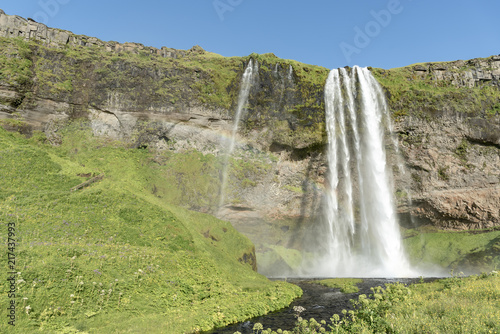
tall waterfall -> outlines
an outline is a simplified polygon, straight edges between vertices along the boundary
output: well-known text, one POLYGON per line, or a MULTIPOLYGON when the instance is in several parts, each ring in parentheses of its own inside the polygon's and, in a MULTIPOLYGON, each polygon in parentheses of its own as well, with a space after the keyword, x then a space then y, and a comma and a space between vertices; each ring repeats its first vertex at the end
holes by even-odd
POLYGON ((326 83, 325 91, 326 124, 328 135, 328 156, 329 170, 325 217, 328 229, 327 253, 321 266, 323 270, 322 274, 332 276, 396 277, 410 275, 409 265, 403 248, 392 195, 390 169, 387 165, 384 138, 384 126, 390 127, 390 118, 387 105, 381 88, 367 68, 354 67, 350 74, 344 68, 331 71, 326 83))
POLYGON ((258 62, 251 59, 250 60, 243 74, 239 93, 237 106, 235 114, 233 128, 225 154, 223 165, 222 177, 219 198, 219 208, 221 208, 224 203, 225 197, 225 191, 227 186, 228 176, 228 170, 229 158, 233 153, 235 148, 236 138, 240 120, 246 108, 251 87, 255 77, 258 73, 258 62))

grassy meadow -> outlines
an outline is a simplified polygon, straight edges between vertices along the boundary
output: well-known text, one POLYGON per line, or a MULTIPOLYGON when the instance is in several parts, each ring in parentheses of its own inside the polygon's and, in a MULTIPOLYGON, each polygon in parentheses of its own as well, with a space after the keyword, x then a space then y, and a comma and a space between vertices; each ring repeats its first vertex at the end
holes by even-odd
MULTIPOLYGON (((16 333, 171 333, 194 332, 239 321, 284 307, 302 293, 298 287, 282 282, 272 282, 252 270, 253 243, 232 228, 231 224, 200 213, 189 211, 169 204, 151 191, 152 184, 161 178, 162 167, 156 164, 152 153, 144 149, 131 149, 118 142, 112 143, 92 137, 86 124, 76 122, 61 132, 62 145, 56 147, 46 144, 44 135, 39 133, 28 139, 0 128, 0 209, 3 279, 0 288, 0 305, 10 305, 10 286, 6 278, 9 271, 8 253, 15 254, 15 269, 16 333), (15 248, 8 249, 8 227, 13 227, 11 236, 15 239, 15 248)), ((12 332, 5 310, 1 311, 0 333, 12 332)))

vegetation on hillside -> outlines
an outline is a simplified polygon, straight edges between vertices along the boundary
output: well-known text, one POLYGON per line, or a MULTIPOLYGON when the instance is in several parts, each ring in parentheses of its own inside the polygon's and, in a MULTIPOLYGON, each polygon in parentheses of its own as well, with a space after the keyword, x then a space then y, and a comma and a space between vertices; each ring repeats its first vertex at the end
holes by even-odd
POLYGON ((425 267, 425 265, 436 266, 450 270, 456 270, 471 273, 484 272, 500 268, 500 231, 490 230, 474 230, 463 232, 448 232, 444 231, 428 233, 420 233, 404 240, 405 247, 408 254, 413 265, 417 267, 425 267))
MULTIPOLYGON (((399 120, 406 116, 414 116, 431 119, 446 112, 451 112, 466 115, 470 117, 478 117, 489 118, 499 114, 500 100, 500 90, 495 86, 485 83, 480 84, 474 87, 458 87, 449 79, 437 80, 432 71, 428 71, 423 74, 419 74, 413 69, 414 65, 389 70, 373 68, 372 73, 386 90, 388 100, 395 119, 399 120)), ((471 64, 455 71, 450 65, 450 71, 461 73, 475 69, 471 64)))
POLYGON ((69 103, 70 112, 77 117, 91 108, 111 110, 115 108, 129 112, 149 110, 176 112, 182 113, 195 106, 218 111, 222 117, 230 117, 236 108, 240 79, 250 59, 259 62, 259 80, 250 96, 248 112, 242 122, 243 131, 267 127, 276 129, 274 141, 291 149, 295 147, 304 148, 321 144, 325 141, 323 88, 329 69, 279 58, 271 54, 254 54, 244 57, 225 57, 201 50, 188 51, 178 58, 164 57, 141 50, 134 52, 110 52, 101 47, 75 46, 47 47, 36 41, 0 37, 0 82, 13 87, 19 94, 18 102, 4 101, 18 109, 33 107, 37 97, 69 103))
POLYGON ((314 282, 323 285, 327 287, 335 288, 339 288, 341 292, 346 293, 354 293, 359 291, 359 289, 356 284, 361 282, 364 280, 357 278, 334 278, 330 279, 325 279, 314 282))
MULTIPOLYGON (((284 307, 302 292, 291 284, 270 281, 252 270, 253 246, 249 240, 235 231, 230 224, 206 215, 181 209, 152 194, 149 181, 158 178, 151 153, 143 149, 131 149, 118 142, 110 143, 91 136, 85 124, 75 123, 63 131, 61 145, 56 147, 46 144, 44 134, 35 134, 30 140, 0 128, 0 215, 2 253, 5 260, 8 252, 15 253, 16 308, 16 329, 25 333, 42 331, 46 333, 106 332, 135 333, 176 333, 204 330, 242 320, 284 307), (8 226, 14 226, 15 249, 7 250, 8 226), (77 187, 96 176, 102 177, 85 187, 77 187)), ((4 281, 0 287, 0 305, 10 304, 8 282, 4 281)), ((0 332, 10 332, 5 318, 0 324, 0 332)), ((10 272, 7 261, 2 261, 3 272, 10 272)))

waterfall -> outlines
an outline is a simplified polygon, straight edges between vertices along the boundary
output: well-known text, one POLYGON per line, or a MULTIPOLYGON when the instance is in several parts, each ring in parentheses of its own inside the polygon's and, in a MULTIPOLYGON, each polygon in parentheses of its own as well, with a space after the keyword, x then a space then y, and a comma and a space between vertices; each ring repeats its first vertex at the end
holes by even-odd
POLYGON ((387 277, 406 276, 410 274, 409 265, 404 252, 392 194, 390 169, 387 165, 384 143, 384 126, 390 127, 390 116, 382 89, 367 69, 355 66, 349 74, 346 69, 332 70, 326 82, 325 93, 326 124, 328 135, 328 161, 329 167, 325 211, 325 218, 328 228, 327 253, 321 264, 322 274, 330 276, 342 276, 387 277))
POLYGON ((251 87, 255 77, 258 73, 258 62, 250 59, 250 60, 243 74, 239 93, 237 106, 233 122, 234 122, 229 143, 226 150, 223 164, 221 185, 219 193, 219 208, 221 208, 224 203, 225 197, 225 191, 227 186, 229 158, 233 153, 235 148, 236 138, 240 120, 245 110, 251 87))
POLYGON ((290 81, 294 80, 293 79, 293 69, 292 65, 289 65, 289 71, 288 69, 287 79, 290 81))

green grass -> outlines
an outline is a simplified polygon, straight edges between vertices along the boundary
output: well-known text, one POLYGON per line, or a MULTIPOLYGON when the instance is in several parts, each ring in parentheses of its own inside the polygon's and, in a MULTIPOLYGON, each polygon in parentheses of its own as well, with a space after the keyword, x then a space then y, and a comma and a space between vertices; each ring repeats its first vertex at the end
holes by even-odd
POLYGON ((356 284, 362 282, 363 280, 362 279, 350 278, 334 278, 330 279, 326 279, 317 281, 314 283, 318 283, 327 287, 335 288, 339 288, 343 293, 354 293, 359 291, 359 289, 356 284))
MULTIPOLYGON (((285 306, 301 293, 300 289, 290 284, 269 281, 252 270, 252 263, 246 263, 254 249, 252 243, 233 229, 231 225, 204 214, 188 211, 152 194, 151 182, 159 180, 153 157, 147 150, 126 148, 119 142, 108 144, 91 136, 85 124, 75 123, 62 132, 62 146, 54 147, 41 143, 40 138, 25 139, 21 135, 0 130, 0 226, 7 231, 7 223, 15 223, 16 229, 17 312, 16 329, 24 333, 38 332, 51 333, 69 332, 106 333, 177 333, 204 330, 253 317, 285 306), (70 189, 90 179, 94 175, 104 175, 103 179, 75 192, 70 189)), ((8 305, 6 280, 0 286, 0 305, 8 305)), ((1 232, 2 256, 7 259, 7 244, 6 233, 1 232)), ((9 332, 7 321, 1 321, 0 332, 9 332)), ((3 271, 7 272, 7 261, 2 261, 3 271)))
POLYGON ((31 69, 32 63, 29 57, 30 51, 29 44, 21 39, 0 38, 0 43, 0 67, 0 82, 4 82, 10 85, 19 87, 27 84, 30 80, 33 74, 31 69))
POLYGON ((431 264, 438 265, 444 268, 468 271, 472 272, 487 271, 500 267, 500 231, 473 231, 469 232, 450 232, 422 233, 404 240, 406 250, 413 265, 431 264))

